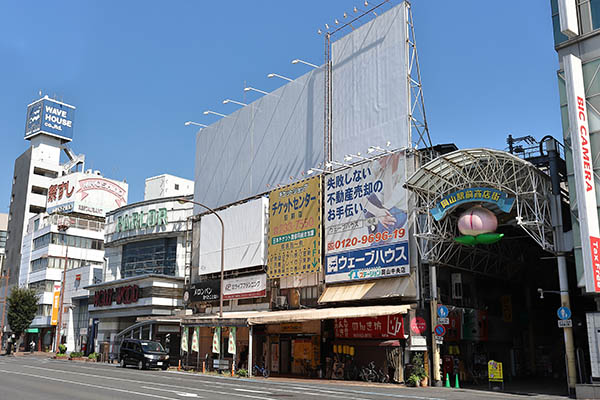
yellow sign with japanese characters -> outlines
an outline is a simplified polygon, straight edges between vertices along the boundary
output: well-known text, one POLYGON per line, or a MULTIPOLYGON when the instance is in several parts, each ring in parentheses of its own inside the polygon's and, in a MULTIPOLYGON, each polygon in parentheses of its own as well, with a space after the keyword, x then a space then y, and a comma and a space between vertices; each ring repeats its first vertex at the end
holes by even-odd
POLYGON ((274 191, 269 194, 268 272, 269 278, 274 278, 319 271, 321 267, 321 242, 320 238, 321 214, 322 202, 321 197, 321 177, 313 177, 274 191))
POLYGON ((497 362, 491 359, 488 363, 488 377, 490 382, 503 382, 503 371, 502 364, 501 362, 497 362))

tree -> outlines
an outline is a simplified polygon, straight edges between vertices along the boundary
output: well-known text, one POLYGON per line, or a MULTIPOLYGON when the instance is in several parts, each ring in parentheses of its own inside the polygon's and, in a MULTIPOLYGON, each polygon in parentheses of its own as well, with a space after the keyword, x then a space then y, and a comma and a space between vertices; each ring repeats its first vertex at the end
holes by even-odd
POLYGON ((29 327, 37 312, 38 306, 38 295, 34 290, 26 288, 14 287, 11 291, 7 300, 8 302, 8 308, 7 319, 12 332, 19 338, 25 330, 29 327))

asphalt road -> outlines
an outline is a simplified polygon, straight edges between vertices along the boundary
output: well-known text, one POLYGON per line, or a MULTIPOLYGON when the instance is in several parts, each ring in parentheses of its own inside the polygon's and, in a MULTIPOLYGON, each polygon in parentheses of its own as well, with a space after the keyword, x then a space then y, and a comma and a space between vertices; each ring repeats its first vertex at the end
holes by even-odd
POLYGON ((0 357, 0 400, 120 400, 161 399, 165 400, 200 399, 265 400, 307 399, 312 400, 367 400, 380 399, 393 400, 402 399, 415 400, 518 399, 565 399, 564 397, 548 396, 526 396, 461 389, 433 388, 407 388, 396 385, 342 383, 338 382, 274 378, 241 379, 221 376, 190 374, 184 372, 151 370, 141 371, 131 368, 122 369, 114 365, 63 361, 25 356, 21 357, 0 357))

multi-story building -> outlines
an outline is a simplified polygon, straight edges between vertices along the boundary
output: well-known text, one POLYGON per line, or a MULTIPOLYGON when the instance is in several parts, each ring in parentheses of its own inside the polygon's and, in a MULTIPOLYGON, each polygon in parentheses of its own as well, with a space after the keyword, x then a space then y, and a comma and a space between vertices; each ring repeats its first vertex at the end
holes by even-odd
POLYGON ((56 325, 60 326, 61 333, 60 340, 71 350, 81 350, 87 344, 88 326, 88 291, 83 287, 102 281, 104 258, 104 222, 106 212, 127 203, 127 184, 102 177, 99 173, 89 170, 85 173, 79 172, 61 176, 50 182, 47 198, 47 212, 41 213, 30 219, 23 241, 19 285, 31 287, 40 293, 38 312, 29 329, 30 337, 38 343, 38 348, 51 348, 56 338, 56 325), (58 308, 62 294, 62 310, 58 308), (61 295, 63 281, 65 290, 61 295))
POLYGON ((144 200, 150 200, 158 198, 174 197, 179 195, 184 196, 194 192, 194 181, 179 177, 167 174, 163 174, 156 176, 145 179, 145 185, 144 200))
MULTIPOLYGON (((191 229, 192 204, 178 201, 181 197, 190 200, 193 189, 180 178, 162 175, 175 192, 163 187, 159 192, 174 195, 166 198, 154 192, 150 199, 124 206, 107 213, 104 235, 105 263, 102 281, 83 287, 90 292, 88 311, 93 322, 95 350, 109 351, 114 357, 122 337, 159 340, 170 352, 175 363, 179 356, 179 319, 168 320, 178 310, 183 308, 182 300, 186 261, 191 251, 191 229), (182 186, 176 189, 173 182, 180 182, 182 186)), ((146 195, 153 193, 157 179, 151 178, 146 181, 146 195)))
POLYGON ((65 145, 72 140, 74 111, 75 107, 59 101, 51 99, 46 96, 28 105, 25 138, 31 143, 29 148, 15 160, 8 221, 8 230, 6 248, 6 269, 10 277, 9 286, 19 283, 19 276, 21 260, 21 247, 23 237, 26 233, 29 220, 34 216, 46 210, 46 197, 51 181, 65 171, 65 166, 61 165, 60 158, 61 151, 65 151, 70 159, 66 171, 83 162, 82 158, 75 156, 65 145))
POLYGON ((600 152, 600 67, 600 3, 596 1, 580 0, 575 1, 551 0, 551 6, 555 46, 559 61, 558 79, 563 133, 565 145, 571 212, 578 217, 573 220, 575 262, 577 283, 585 294, 596 301, 596 307, 579 311, 586 311, 587 337, 593 379, 600 379, 600 299, 600 263, 598 259, 600 240, 599 214, 600 204, 599 180, 600 162, 597 156, 600 152))

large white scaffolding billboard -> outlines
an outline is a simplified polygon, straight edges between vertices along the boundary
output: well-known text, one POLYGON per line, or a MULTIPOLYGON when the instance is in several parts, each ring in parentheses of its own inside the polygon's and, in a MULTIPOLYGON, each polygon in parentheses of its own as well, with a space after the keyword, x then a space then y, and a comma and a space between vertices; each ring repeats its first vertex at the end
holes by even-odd
MULTIPOLYGON (((197 134, 195 176, 195 200, 214 208, 229 204, 268 191, 268 186, 288 182, 290 176, 297 177, 303 172, 329 161, 330 154, 325 154, 326 141, 330 133, 333 160, 342 160, 345 154, 361 152, 365 153, 370 146, 384 146, 389 140, 394 148, 410 147, 411 107, 410 66, 414 57, 410 57, 414 45, 409 39, 412 31, 407 4, 403 2, 345 35, 331 45, 331 72, 327 64, 308 73, 202 130, 197 134), (324 79, 329 72, 330 81, 324 79)), ((204 211, 197 207, 196 212, 204 211)))

